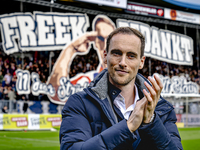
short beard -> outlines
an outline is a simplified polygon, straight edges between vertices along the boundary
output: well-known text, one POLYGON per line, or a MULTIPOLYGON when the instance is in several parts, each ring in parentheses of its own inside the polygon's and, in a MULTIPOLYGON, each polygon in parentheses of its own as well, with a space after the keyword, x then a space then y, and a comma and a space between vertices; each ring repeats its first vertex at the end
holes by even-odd
MULTIPOLYGON (((113 84, 121 86, 125 86, 128 85, 131 81, 135 80, 135 77, 131 78, 133 79, 127 80, 126 80, 122 83, 117 82, 117 80, 109 75, 109 79, 111 79, 113 83, 113 84)), ((111 81, 110 80, 110 82, 111 82, 111 81)))

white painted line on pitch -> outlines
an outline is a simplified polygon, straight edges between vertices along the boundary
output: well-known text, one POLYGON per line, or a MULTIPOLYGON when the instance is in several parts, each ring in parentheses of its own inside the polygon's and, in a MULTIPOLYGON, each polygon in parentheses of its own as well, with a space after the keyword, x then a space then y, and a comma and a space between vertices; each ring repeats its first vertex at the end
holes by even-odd
POLYGON ((34 141, 48 142, 53 143, 59 143, 59 141, 43 140, 39 139, 41 140, 37 139, 23 138, 7 137, 1 136, 0 137, 0 138, 4 138, 13 139, 21 140, 34 141))

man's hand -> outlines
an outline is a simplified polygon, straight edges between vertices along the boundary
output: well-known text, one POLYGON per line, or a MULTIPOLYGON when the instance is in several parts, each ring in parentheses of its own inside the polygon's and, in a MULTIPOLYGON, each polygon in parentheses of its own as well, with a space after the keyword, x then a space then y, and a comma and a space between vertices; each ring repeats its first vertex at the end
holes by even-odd
POLYGON ((154 75, 155 81, 153 78, 149 77, 148 78, 149 82, 150 81, 152 85, 151 87, 147 82, 144 83, 148 90, 149 90, 149 94, 144 88, 143 92, 145 96, 146 97, 148 102, 147 103, 145 106, 144 113, 143 123, 150 123, 151 117, 153 116, 155 108, 157 104, 160 97, 161 92, 163 88, 163 85, 161 81, 158 76, 154 75))
POLYGON ((91 41, 94 41, 97 35, 97 31, 91 31, 93 32, 88 32, 86 33, 82 36, 78 38, 78 39, 71 43, 71 44, 76 52, 86 52, 88 50, 89 44, 91 41))
POLYGON ((144 113, 144 109, 146 105, 147 101, 146 97, 143 97, 141 100, 137 101, 135 108, 131 114, 131 115, 128 120, 127 123, 127 125, 130 131, 133 132, 138 129, 138 128, 141 124, 143 119, 144 113))

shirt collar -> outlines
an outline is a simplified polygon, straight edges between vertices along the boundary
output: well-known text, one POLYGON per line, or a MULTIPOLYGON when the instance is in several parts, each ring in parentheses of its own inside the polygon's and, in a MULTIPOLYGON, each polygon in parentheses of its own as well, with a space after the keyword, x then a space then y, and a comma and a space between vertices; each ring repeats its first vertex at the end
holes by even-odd
MULTIPOLYGON (((121 90, 115 86, 108 80, 108 93, 112 102, 114 101, 116 97, 120 94, 121 90)), ((134 102, 140 99, 141 96, 139 94, 138 88, 136 84, 134 85, 135 87, 135 98, 134 102)))
POLYGON ((125 101, 124 97, 120 94, 114 99, 113 103, 121 112, 126 120, 128 120, 129 117, 131 113, 134 109, 136 105, 136 104, 139 99, 138 89, 136 85, 133 86, 135 86, 134 91, 135 89, 135 97, 133 105, 132 103, 126 110, 125 101))
MULTIPOLYGON (((134 110, 133 109, 135 108, 136 102, 140 99, 139 96, 138 89, 136 85, 134 85, 135 89, 134 87, 135 92, 135 96, 134 103, 130 106, 133 108, 129 108, 128 106, 127 110, 130 109, 134 110)), ((123 101, 124 105, 125 104, 125 100, 123 96, 120 94, 113 100, 116 101, 114 100, 123 101)))

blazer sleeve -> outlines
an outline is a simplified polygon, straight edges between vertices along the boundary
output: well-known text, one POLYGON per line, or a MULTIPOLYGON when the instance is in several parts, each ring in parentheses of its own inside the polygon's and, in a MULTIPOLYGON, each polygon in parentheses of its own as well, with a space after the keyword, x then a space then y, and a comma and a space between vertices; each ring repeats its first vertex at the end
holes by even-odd
POLYGON ((103 150, 112 149, 123 144, 131 141, 131 144, 135 139, 136 141, 136 136, 132 133, 129 130, 127 126, 126 120, 124 120, 116 124, 105 130, 99 134, 94 136, 92 136, 92 132, 89 120, 87 111, 85 108, 84 103, 82 99, 78 94, 74 94, 69 98, 64 107, 62 111, 62 121, 60 129, 60 149, 63 150, 90 150, 88 149, 103 150))
POLYGON ((173 107, 167 104, 166 103, 164 107, 165 107, 169 108, 164 110, 166 111, 160 111, 160 110, 155 112, 155 118, 153 122, 147 125, 145 125, 139 128, 139 132, 141 139, 150 145, 152 144, 155 149, 162 150, 180 150, 184 149, 182 147, 181 140, 176 124, 175 124, 177 120, 176 117, 173 107))

